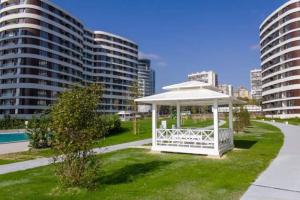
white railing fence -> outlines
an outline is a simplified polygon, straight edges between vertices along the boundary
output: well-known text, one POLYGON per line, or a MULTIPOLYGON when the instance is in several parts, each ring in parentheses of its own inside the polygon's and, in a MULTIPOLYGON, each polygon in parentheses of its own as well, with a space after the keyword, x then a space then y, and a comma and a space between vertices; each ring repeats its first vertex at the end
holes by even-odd
POLYGON ((233 149, 233 133, 231 129, 219 129, 219 149, 213 149, 216 147, 214 139, 214 130, 200 129, 188 128, 190 129, 156 129, 156 136, 155 145, 157 150, 164 149, 170 150, 176 153, 176 149, 182 149, 177 152, 189 152, 188 148, 189 149, 198 149, 197 152, 203 152, 203 154, 210 152, 214 150, 220 153, 220 155, 229 150, 233 149))
POLYGON ((199 148, 206 148, 213 149, 214 147, 214 132, 213 130, 193 129, 157 129, 156 134, 157 132, 156 139, 156 145, 159 146, 169 146, 180 147, 199 148))
POLYGON ((220 152, 224 152, 233 148, 234 145, 233 140, 233 131, 230 129, 219 129, 219 148, 220 152))

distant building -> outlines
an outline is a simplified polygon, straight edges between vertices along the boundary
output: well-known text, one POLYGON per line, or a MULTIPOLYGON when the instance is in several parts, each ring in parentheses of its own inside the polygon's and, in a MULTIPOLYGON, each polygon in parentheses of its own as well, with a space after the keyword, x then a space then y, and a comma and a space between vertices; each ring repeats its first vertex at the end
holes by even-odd
POLYGON ((140 97, 143 97, 153 95, 155 92, 155 74, 154 70, 151 69, 151 61, 148 59, 139 59, 138 64, 138 81, 139 93, 140 97))
POLYGON ((199 72, 193 73, 188 75, 188 80, 193 81, 191 80, 199 81, 210 84, 211 85, 215 87, 219 86, 218 85, 218 75, 213 71, 201 71, 203 72, 199 72))
MULTIPOLYGON (((252 113, 260 113, 262 112, 262 108, 261 106, 253 105, 243 105, 243 108, 249 112, 252 113)), ((227 106, 223 107, 220 107, 219 110, 220 113, 228 113, 229 111, 229 107, 225 107, 227 106)), ((234 110, 238 110, 241 108, 239 107, 234 107, 234 110)))
POLYGON ((251 90, 251 95, 253 99, 261 99, 262 97, 262 76, 261 69, 253 69, 255 70, 251 70, 250 73, 251 90))
POLYGON ((150 83, 151 87, 150 88, 150 92, 151 94, 155 94, 156 89, 155 84, 156 86, 156 80, 155 82, 156 75, 154 70, 152 69, 150 69, 150 83))
POLYGON ((217 88, 223 93, 226 94, 230 95, 229 94, 231 90, 232 93, 233 89, 232 85, 224 84, 220 84, 220 86, 219 84, 217 88))
MULTIPOLYGON (((148 59, 139 59, 138 64, 138 78, 139 96, 142 97, 149 96, 155 94, 155 72, 152 68, 151 70, 151 61, 148 59)), ((151 111, 151 106, 149 105, 138 105, 138 112, 141 113, 147 113, 151 111)))
POLYGON ((242 86, 241 86, 235 91, 234 92, 234 96, 237 97, 242 98, 246 98, 250 99, 251 98, 250 93, 247 89, 242 86))

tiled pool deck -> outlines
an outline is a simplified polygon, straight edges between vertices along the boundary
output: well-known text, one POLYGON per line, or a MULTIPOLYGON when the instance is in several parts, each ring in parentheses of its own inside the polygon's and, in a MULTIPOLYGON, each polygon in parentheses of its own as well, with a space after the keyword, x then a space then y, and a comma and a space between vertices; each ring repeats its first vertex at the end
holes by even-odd
POLYGON ((27 151, 29 149, 28 144, 29 146, 29 142, 27 141, 23 142, 18 142, 10 143, 0 144, 0 155, 3 154, 13 153, 27 151))

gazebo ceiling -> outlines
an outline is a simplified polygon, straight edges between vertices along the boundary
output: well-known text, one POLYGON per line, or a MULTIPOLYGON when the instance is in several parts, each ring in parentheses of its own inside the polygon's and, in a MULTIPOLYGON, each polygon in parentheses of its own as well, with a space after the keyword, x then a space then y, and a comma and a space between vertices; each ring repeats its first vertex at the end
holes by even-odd
POLYGON ((235 104, 243 104, 244 102, 226 94, 219 92, 217 88, 210 86, 205 83, 197 81, 189 81, 178 84, 172 85, 162 88, 169 91, 158 94, 141 98, 134 100, 137 102, 149 104, 155 103, 161 105, 175 105, 178 103, 181 105, 212 105, 216 99, 219 105, 228 104, 231 100, 235 104))

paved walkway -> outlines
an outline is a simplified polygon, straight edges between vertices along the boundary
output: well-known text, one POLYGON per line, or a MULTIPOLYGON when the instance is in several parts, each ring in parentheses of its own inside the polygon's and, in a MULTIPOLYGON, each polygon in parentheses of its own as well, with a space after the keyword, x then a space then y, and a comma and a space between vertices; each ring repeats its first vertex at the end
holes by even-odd
MULTIPOLYGON (((27 151, 29 149, 28 144, 29 146, 29 142, 27 140, 26 142, 22 142, 6 143, 1 143, 0 146, 0 155, 3 154, 15 153, 20 152, 27 151)), ((11 129, 9 130, 0 130, 0 134, 15 133, 23 133, 27 130, 23 129, 11 129)))
POLYGON ((281 129, 285 137, 284 144, 277 157, 273 160, 271 164, 258 178, 248 189, 248 191, 243 195, 242 200, 293 200, 300 199, 300 126, 287 125, 280 123, 265 122, 276 126, 281 129))
MULTIPOLYGON (((0 165, 0 174, 4 174, 8 173, 13 172, 30 169, 34 168, 48 165, 52 163, 52 158, 40 158, 38 159, 30 160, 26 161, 13 163, 4 165, 0 165)), ((147 139, 143 140, 131 142, 115 145, 105 147, 101 148, 96 148, 93 150, 97 153, 106 153, 110 152, 124 149, 137 146, 141 146, 146 144, 150 144, 152 141, 152 139, 147 139)))
POLYGON ((1 154, 5 154, 21 152, 29 150, 29 146, 28 148, 29 142, 27 141, 25 142, 20 142, 10 143, 0 144, 0 156, 1 154))

